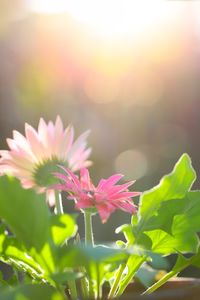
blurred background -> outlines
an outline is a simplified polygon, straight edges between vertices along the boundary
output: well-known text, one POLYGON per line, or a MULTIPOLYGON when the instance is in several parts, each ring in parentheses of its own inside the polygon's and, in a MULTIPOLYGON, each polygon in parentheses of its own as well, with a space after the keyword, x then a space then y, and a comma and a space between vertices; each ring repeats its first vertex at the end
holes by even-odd
MULTIPOLYGON (((92 159, 94 163, 90 170, 95 182, 116 172, 125 173, 125 180, 136 179, 134 189, 143 191, 158 183, 161 177, 170 171, 183 152, 187 152, 191 155, 194 166, 200 176, 200 142, 200 1, 157 1, 111 0, 107 1, 77 0, 0 0, 0 111, 1 149, 7 149, 6 138, 11 137, 13 128, 24 133, 24 121, 36 127, 40 117, 53 120, 60 114, 66 126, 71 123, 75 126, 77 135, 87 129, 91 129, 89 144, 93 147, 92 159)), ((116 212, 103 227, 97 216, 94 221, 96 239, 100 241, 113 240, 116 227, 130 220, 130 216, 122 212, 116 212)), ((198 181, 195 187, 199 187, 198 181)))

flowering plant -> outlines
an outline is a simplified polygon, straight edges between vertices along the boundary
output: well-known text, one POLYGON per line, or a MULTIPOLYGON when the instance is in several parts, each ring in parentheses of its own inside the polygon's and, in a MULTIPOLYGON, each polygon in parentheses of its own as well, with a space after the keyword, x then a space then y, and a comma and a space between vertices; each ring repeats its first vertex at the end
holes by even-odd
POLYGON ((200 258, 199 239, 197 234, 200 230, 200 190, 190 190, 196 177, 190 158, 187 154, 183 154, 170 174, 163 177, 158 185, 142 194, 128 190, 134 181, 118 184, 123 175, 117 174, 113 175, 106 179, 101 179, 96 186, 92 182, 87 168, 91 163, 88 159, 91 150, 87 146, 88 131, 73 142, 74 131, 72 126, 64 129, 61 119, 57 117, 55 124, 51 122, 47 123, 41 118, 37 131, 29 125, 25 125, 25 136, 14 130, 13 139, 8 139, 9 150, 0 151, 0 217, 2 221, 0 227, 0 260, 12 267, 12 276, 7 281, 1 275, 0 286, 2 299, 16 299, 21 296, 26 299, 109 299, 122 295, 131 281, 139 278, 146 285, 145 295, 151 293, 191 264, 200 268, 200 258), (93 215, 99 214, 102 223, 106 223, 110 215, 117 209, 123 210, 131 215, 130 223, 117 228, 115 232, 124 234, 124 241, 118 240, 115 244, 99 245, 94 241, 92 222, 93 215), (177 253, 177 260, 174 266, 156 282, 155 276, 144 282, 141 270, 147 265, 151 265, 155 268, 159 260, 163 266, 163 257, 177 253), (76 210, 84 214, 85 230, 85 242, 81 242, 78 232, 78 226, 76 220, 77 214, 64 214, 62 203, 70 200, 74 201, 76 210), (139 205, 134 204, 132 198, 140 195, 139 205), (184 253, 190 253, 190 257, 186 258, 184 253))

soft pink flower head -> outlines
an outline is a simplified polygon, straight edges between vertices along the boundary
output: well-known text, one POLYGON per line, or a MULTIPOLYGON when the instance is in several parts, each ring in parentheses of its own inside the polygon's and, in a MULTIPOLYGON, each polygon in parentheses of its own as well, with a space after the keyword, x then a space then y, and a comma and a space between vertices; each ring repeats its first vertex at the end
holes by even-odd
POLYGON ((135 182, 133 181, 122 184, 116 184, 124 175, 117 174, 112 176, 107 179, 101 179, 97 187, 94 186, 90 178, 89 171, 85 168, 80 169, 80 178, 77 177, 73 172, 66 168, 61 166, 66 174, 55 172, 55 176, 59 179, 63 181, 63 184, 57 184, 54 188, 61 190, 66 191, 71 195, 67 198, 75 200, 75 205, 77 209, 82 209, 95 208, 99 213, 101 219, 104 224, 107 221, 111 213, 112 213, 117 209, 121 209, 132 214, 136 212, 136 208, 132 201, 131 197, 134 197, 140 195, 140 192, 132 192, 128 190, 128 187, 132 185, 135 182))
POLYGON ((52 184, 52 180, 56 180, 52 173, 58 169, 57 165, 60 164, 66 166, 74 171, 78 170, 83 167, 89 166, 91 162, 87 160, 91 152, 91 148, 87 148, 87 139, 89 131, 83 133, 74 143, 74 130, 72 126, 68 126, 65 130, 61 118, 57 116, 55 123, 51 122, 46 123, 41 117, 38 127, 38 131, 28 124, 25 124, 25 137, 17 131, 13 130, 13 139, 6 139, 10 150, 4 150, 0 151, 0 173, 6 173, 8 172, 19 179, 24 188, 31 188, 35 187, 39 192, 45 191, 48 186, 52 184))

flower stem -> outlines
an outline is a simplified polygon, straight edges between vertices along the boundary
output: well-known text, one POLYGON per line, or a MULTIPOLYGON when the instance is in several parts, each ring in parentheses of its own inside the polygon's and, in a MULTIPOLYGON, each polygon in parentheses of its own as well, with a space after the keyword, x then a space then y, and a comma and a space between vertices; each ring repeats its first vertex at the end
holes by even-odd
MULTIPOLYGON (((90 246, 94 247, 93 233, 92 224, 92 213, 86 210, 84 212, 85 233, 85 244, 86 246, 90 246)), ((92 300, 94 298, 94 294, 92 281, 91 278, 88 278, 88 284, 89 296, 92 300)))
MULTIPOLYGON (((64 212, 62 202, 62 196, 60 192, 56 191, 55 192, 55 201, 56 213, 57 215, 61 215, 65 213, 64 212)), ((78 298, 76 285, 75 281, 70 281, 67 283, 70 291, 71 298, 72 300, 76 300, 78 298)))
POLYGON ((92 221, 92 216, 91 212, 85 211, 84 212, 85 231, 85 244, 88 245, 92 246, 93 248, 94 244, 93 236, 92 221))
POLYGON ((62 198, 61 193, 57 191, 55 191, 55 200, 56 214, 59 215, 63 214, 65 212, 63 211, 62 198))

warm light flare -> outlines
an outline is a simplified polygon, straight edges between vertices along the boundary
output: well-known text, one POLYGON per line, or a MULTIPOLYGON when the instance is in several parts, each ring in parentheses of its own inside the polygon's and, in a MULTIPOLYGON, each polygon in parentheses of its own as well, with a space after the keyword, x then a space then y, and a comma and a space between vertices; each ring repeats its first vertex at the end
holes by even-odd
POLYGON ((155 28, 171 16, 175 11, 176 4, 173 4, 173 10, 171 5, 168 1, 154 0, 150 1, 144 0, 137 1, 133 0, 103 0, 99 1, 87 0, 83 1, 79 0, 72 0, 66 1, 62 0, 56 1, 50 0, 29 0, 31 9, 41 13, 53 13, 66 12, 68 13, 90 31, 105 38, 114 38, 137 36, 145 31, 149 32, 149 30, 155 28))
POLYGON ((107 0, 95 1, 90 0, 84 1, 80 1, 69 1, 68 10, 77 20, 81 21, 93 31, 105 37, 114 37, 136 35, 140 33, 149 28, 149 26, 154 26, 163 20, 163 17, 167 15, 168 11, 165 2, 156 0, 152 1, 146 1, 142 0, 138 1, 130 0, 113 0, 105 1, 107 0))

